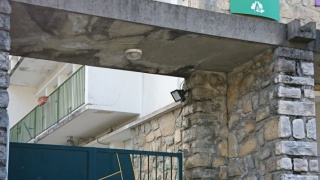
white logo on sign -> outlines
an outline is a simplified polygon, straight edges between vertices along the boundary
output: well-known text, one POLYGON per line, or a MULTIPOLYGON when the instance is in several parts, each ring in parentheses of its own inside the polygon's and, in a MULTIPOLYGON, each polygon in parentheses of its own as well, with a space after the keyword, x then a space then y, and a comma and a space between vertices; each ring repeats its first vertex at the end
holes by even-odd
POLYGON ((263 9, 263 5, 258 1, 256 1, 251 5, 251 9, 259 13, 263 13, 266 11, 263 9))

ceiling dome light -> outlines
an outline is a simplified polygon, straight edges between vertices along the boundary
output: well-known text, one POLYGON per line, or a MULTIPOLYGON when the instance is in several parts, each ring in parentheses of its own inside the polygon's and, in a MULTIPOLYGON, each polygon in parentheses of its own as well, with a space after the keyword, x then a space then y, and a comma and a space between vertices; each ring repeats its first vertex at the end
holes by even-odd
POLYGON ((143 52, 139 49, 129 49, 125 51, 125 55, 127 59, 132 60, 137 60, 141 59, 142 53, 143 52))

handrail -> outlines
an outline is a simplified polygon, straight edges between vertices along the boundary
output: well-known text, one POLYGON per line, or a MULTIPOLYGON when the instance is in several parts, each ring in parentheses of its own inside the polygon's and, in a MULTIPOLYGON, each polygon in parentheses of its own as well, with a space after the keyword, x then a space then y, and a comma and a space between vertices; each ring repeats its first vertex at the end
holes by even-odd
POLYGON ((37 106, 33 109, 25 116, 14 126, 11 128, 10 137, 10 142, 27 142, 31 140, 38 135, 50 127, 55 124, 63 118, 79 107, 84 104, 85 80, 85 70, 83 65, 63 83, 55 90, 48 96, 48 102, 41 106, 37 106), (29 138, 25 136, 27 132, 29 138))

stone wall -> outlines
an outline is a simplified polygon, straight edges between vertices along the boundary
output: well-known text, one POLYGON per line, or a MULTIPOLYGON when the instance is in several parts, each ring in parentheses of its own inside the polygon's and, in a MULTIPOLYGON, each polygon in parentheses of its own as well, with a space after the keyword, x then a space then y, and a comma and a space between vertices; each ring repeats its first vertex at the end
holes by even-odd
POLYGON ((172 152, 184 150, 184 179, 265 179, 269 180, 288 179, 318 179, 315 175, 318 171, 315 116, 313 68, 313 52, 280 47, 274 50, 269 50, 248 63, 244 64, 228 74, 199 71, 195 72, 186 79, 184 89, 188 89, 188 96, 183 107, 161 116, 137 127, 133 131, 135 149, 144 150, 172 152))
MULTIPOLYGON (((133 149, 138 150, 152 151, 171 152, 176 152, 182 149, 181 115, 182 108, 177 109, 162 115, 146 123, 140 125, 132 129, 133 138, 133 149)), ((151 179, 162 179, 162 166, 163 158, 156 159, 152 156, 150 160, 149 159, 150 165, 151 179), (157 178, 155 178, 155 163, 157 163, 159 168, 158 169, 157 178)), ((140 179, 138 177, 140 168, 139 163, 141 157, 136 157, 133 162, 134 167, 135 171, 136 179, 140 179)), ((147 163, 148 159, 144 156, 142 160, 143 162, 142 170, 143 172, 143 179, 147 179, 147 169, 148 171, 147 163)), ((169 167, 170 167, 169 163, 171 162, 167 158, 165 166, 166 168, 165 175, 167 180, 171 174, 169 167)), ((173 174, 174 180, 177 175, 177 167, 175 163, 173 174)))
MULTIPOLYGON (((228 147, 228 133, 227 122, 226 99, 226 75, 222 73, 196 72, 186 79, 185 89, 188 89, 188 97, 185 102, 184 107, 168 113, 139 126, 133 129, 134 145, 134 149, 155 151, 172 152, 176 152, 179 150, 184 150, 184 175, 185 179, 227 179, 228 147)), ((136 171, 139 169, 138 164, 139 159, 135 159, 134 163, 136 171)), ((144 165, 143 169, 145 173, 147 169, 146 162, 144 158, 144 165)), ((150 161, 155 167, 155 158, 150 161)), ((162 160, 158 159, 158 164, 160 167, 162 160)), ((168 170, 166 176, 170 175, 168 170)), ((151 172, 153 178, 155 173, 151 172)), ((162 177, 160 172, 158 178, 162 177)), ((176 171, 174 171, 175 177, 176 175, 176 171)))
POLYGON ((229 161, 228 174, 230 179, 258 179, 262 178, 269 179, 317 179, 317 176, 313 176, 318 170, 317 151, 316 142, 314 93, 313 88, 314 84, 313 77, 313 56, 312 52, 280 47, 273 51, 267 52, 254 60, 236 69, 232 72, 228 74, 228 114, 229 120, 228 124, 229 130, 229 161))
POLYGON ((7 137, 8 120, 9 122, 7 111, 6 109, 8 105, 9 99, 7 89, 9 85, 9 76, 7 72, 9 69, 9 61, 10 39, 9 33, 10 27, 10 18, 11 8, 9 2, 6 0, 0 0, 0 180, 6 179, 7 173, 7 148, 8 148, 7 144, 8 140, 7 137))
MULTIPOLYGON (((304 24, 308 23, 309 22, 317 22, 317 29, 320 29, 320 9, 319 7, 315 7, 315 0, 279 0, 280 2, 280 15, 281 19, 280 22, 286 24, 294 19, 299 19, 304 24)), ((185 6, 213 11, 230 14, 230 0, 177 0, 177 4, 185 6)), ((161 1, 168 2, 168 0, 158 0, 161 1)), ((171 3, 176 3, 176 1, 171 1, 171 3)))

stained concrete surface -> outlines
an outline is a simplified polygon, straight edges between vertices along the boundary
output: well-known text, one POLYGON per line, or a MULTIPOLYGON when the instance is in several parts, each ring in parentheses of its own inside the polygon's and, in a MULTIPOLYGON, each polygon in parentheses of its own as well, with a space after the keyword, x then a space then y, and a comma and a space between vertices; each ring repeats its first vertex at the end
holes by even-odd
POLYGON ((12 2, 13 12, 11 16, 11 36, 12 40, 11 49, 11 54, 15 55, 80 64, 151 73, 179 76, 186 76, 195 69, 217 71, 224 72, 232 70, 233 68, 250 60, 255 56, 273 46, 259 43, 252 43, 244 41, 216 37, 183 31, 170 29, 100 17, 74 13, 60 10, 12 2), (141 59, 136 61, 126 60, 124 51, 131 48, 138 48, 142 50, 143 54, 141 59))

